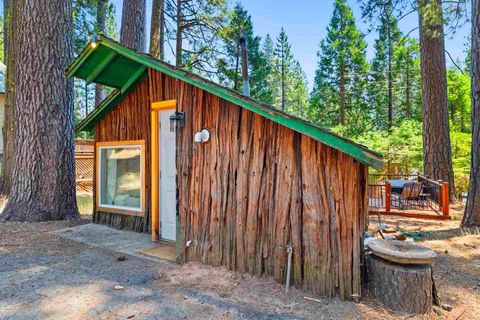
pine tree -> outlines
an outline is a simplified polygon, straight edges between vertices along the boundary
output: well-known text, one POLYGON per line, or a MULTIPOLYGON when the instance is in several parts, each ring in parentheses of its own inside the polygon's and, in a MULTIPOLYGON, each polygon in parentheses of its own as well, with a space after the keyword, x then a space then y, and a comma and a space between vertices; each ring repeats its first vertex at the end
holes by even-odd
POLYGON ((150 30, 150 47, 149 51, 152 56, 158 59, 164 60, 164 53, 165 31, 165 0, 153 0, 152 5, 152 10, 150 30))
POLYGON ((282 27, 276 43, 275 54, 278 56, 277 67, 279 71, 280 79, 280 95, 279 100, 277 104, 281 110, 286 110, 287 98, 287 83, 289 74, 294 63, 290 45, 288 41, 288 37, 283 27, 282 27))
POLYGON ((175 64, 178 68, 182 68, 209 78, 214 80, 218 73, 218 66, 219 44, 220 33, 224 26, 227 12, 226 0, 178 0, 166 4, 166 9, 173 18, 175 37, 175 64))
POLYGON ((421 120, 421 109, 422 105, 421 98, 421 82, 420 69, 419 46, 418 41, 407 37, 396 46, 395 52, 393 69, 396 76, 393 85, 395 89, 395 101, 397 101, 398 106, 394 112, 394 118, 403 119, 412 119, 421 120))
POLYGON ((302 118, 306 118, 308 110, 308 94, 307 79, 306 75, 298 61, 295 61, 292 68, 289 73, 287 77, 288 81, 286 101, 286 111, 289 113, 302 118))
MULTIPOLYGON (((96 24, 96 30, 97 34, 107 34, 107 27, 106 23, 107 15, 107 10, 108 0, 97 0, 96 24)), ((106 95, 102 85, 96 83, 95 88, 95 105, 98 105, 105 99, 106 95)))
POLYGON ((68 219, 77 219, 79 215, 77 208, 75 193, 74 126, 73 93, 73 82, 65 78, 65 70, 73 58, 72 27, 72 3, 68 0, 46 0, 42 1, 20 1, 15 3, 18 7, 18 20, 15 24, 15 142, 15 148, 10 196, 0 219, 15 221, 38 221, 68 219), (38 50, 46 44, 55 44, 49 46, 49 50, 38 50))
POLYGON ((5 18, 4 29, 4 54, 7 73, 5 79, 5 93, 6 95, 4 109, 4 120, 2 128, 3 140, 2 178, 0 191, 4 194, 8 194, 10 191, 14 161, 15 145, 14 129, 15 125, 15 72, 16 69, 15 64, 16 47, 15 36, 16 25, 18 18, 18 3, 10 0, 4 0, 4 14, 5 18))
POLYGON ((471 169, 467 203, 462 223, 462 227, 480 227, 480 0, 472 0, 472 22, 470 66, 471 71, 472 101, 472 136, 471 159, 471 169))
POLYGON ((327 127, 333 127, 339 125, 349 129, 343 133, 350 135, 357 135, 367 129, 368 112, 366 100, 366 92, 368 65, 366 58, 366 43, 361 32, 357 29, 353 13, 346 0, 335 0, 333 16, 327 29, 327 38, 321 41, 320 48, 318 55, 319 59, 314 82, 313 90, 311 94, 309 113, 313 120, 327 127))
POLYGON ((140 52, 144 52, 146 44, 146 0, 123 0, 122 19, 120 38, 120 42, 124 45, 140 52))
POLYGON ((260 49, 261 37, 254 35, 253 28, 253 24, 250 15, 240 3, 237 3, 233 9, 229 16, 228 23, 222 30, 223 51, 224 55, 219 62, 219 78, 221 83, 237 91, 241 91, 241 63, 239 53, 238 41, 241 36, 245 36, 248 50, 248 65, 250 88, 251 96, 265 103, 270 103, 271 95, 270 89, 267 83, 267 78, 270 71, 267 64, 266 58, 260 49))
POLYGON ((277 57, 275 54, 275 45, 270 35, 271 34, 267 34, 263 43, 262 47, 262 51, 264 56, 265 62, 266 86, 265 95, 262 101, 270 105, 274 105, 276 97, 280 96, 279 95, 279 91, 280 85, 277 69, 277 57))
POLYGON ((394 69, 395 61, 395 55, 398 44, 401 39, 401 34, 393 14, 393 9, 388 1, 381 9, 380 22, 377 30, 378 34, 378 38, 375 42, 375 56, 371 65, 371 72, 373 85, 369 86, 369 95, 372 106, 374 110, 374 119, 378 127, 386 127, 391 128, 393 124, 394 100, 394 82, 397 75, 394 69))
POLYGON ((445 181, 449 183, 450 198, 452 202, 456 201, 450 137, 450 128, 448 116, 448 106, 444 33, 444 24, 441 0, 418 0, 419 24, 422 89, 422 113, 424 157, 424 173, 433 179, 445 181))

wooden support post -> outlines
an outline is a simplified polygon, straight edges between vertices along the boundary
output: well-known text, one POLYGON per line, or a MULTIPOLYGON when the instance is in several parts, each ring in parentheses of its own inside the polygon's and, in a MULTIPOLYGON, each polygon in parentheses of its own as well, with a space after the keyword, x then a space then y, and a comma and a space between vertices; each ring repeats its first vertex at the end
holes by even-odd
POLYGON ((449 216, 449 183, 447 182, 443 182, 442 187, 441 194, 442 192, 442 200, 443 206, 442 204, 443 210, 443 215, 445 216, 449 216))
POLYGON ((438 196, 438 204, 440 208, 440 211, 444 212, 443 211, 444 204, 443 199, 443 182, 442 180, 438 180, 439 187, 438 196))
POLYGON ((159 203, 158 199, 159 193, 158 176, 159 178, 158 169, 158 152, 159 144, 158 129, 159 131, 158 122, 158 110, 152 110, 151 113, 151 198, 151 223, 152 241, 159 241, 159 203))
POLYGON ((391 185, 389 182, 385 182, 386 201, 385 206, 385 210, 386 212, 390 212, 391 210, 391 185))

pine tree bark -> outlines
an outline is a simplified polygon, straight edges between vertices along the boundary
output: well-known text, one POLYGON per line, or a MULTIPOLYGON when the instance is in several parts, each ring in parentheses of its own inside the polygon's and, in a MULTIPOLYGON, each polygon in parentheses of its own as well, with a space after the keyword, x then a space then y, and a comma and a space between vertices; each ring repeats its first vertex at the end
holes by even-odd
POLYGON ((472 0, 472 6, 471 61, 471 90, 472 134, 471 157, 470 183, 469 186, 467 203, 462 223, 462 227, 480 227, 480 0, 472 0))
MULTIPOLYGON (((97 34, 106 34, 106 22, 107 4, 107 0, 98 0, 97 7, 97 21, 96 26, 97 30, 97 34)), ((100 84, 96 84, 95 89, 95 105, 99 105, 105 98, 106 96, 105 92, 100 84)))
POLYGON ((123 3, 122 20, 120 42, 124 45, 140 52, 145 52, 146 30, 146 0, 124 0, 123 3))
POLYGON ((183 40, 183 24, 182 9, 182 5, 183 1, 181 0, 177 0, 176 6, 177 4, 176 17, 177 22, 176 41, 176 64, 175 64, 177 68, 181 68, 183 63, 182 58, 183 46, 182 48, 183 40))
POLYGON ((1 181, 0 192, 7 195, 10 191, 13 163, 13 158, 15 150, 14 131, 14 124, 15 110, 14 106, 15 90, 15 85, 14 81, 15 75, 15 50, 14 24, 16 20, 17 2, 8 0, 4 0, 4 11, 5 15, 4 30, 4 55, 6 63, 6 74, 5 89, 6 97, 4 111, 4 121, 2 130, 3 138, 2 180, 1 181))
POLYGON ((285 60, 285 56, 284 51, 285 53, 285 48, 283 48, 283 42, 282 44, 282 51, 281 60, 282 58, 281 65, 281 91, 282 89, 281 96, 281 108, 284 112, 285 109, 286 93, 286 79, 285 60))
POLYGON ((15 24, 15 62, 16 66, 15 81, 15 150, 11 190, 7 204, 1 216, 2 220, 19 221, 39 221, 65 219, 75 219, 79 216, 76 203, 75 190, 74 131, 73 80, 67 80, 64 75, 64 71, 72 60, 73 54, 72 31, 72 5, 70 0, 21 1, 16 1, 18 8, 18 18, 15 24))
POLYGON ((456 201, 455 187, 452 162, 449 121, 448 115, 447 92, 446 65, 441 0, 419 0, 420 49, 421 59, 422 97, 423 133, 424 174, 433 179, 449 182, 450 198, 452 202, 456 201), (434 10, 438 15, 437 19, 427 19, 434 22, 427 23, 424 17, 426 4, 435 5, 434 10))
POLYGON ((387 11, 387 6, 385 6, 385 13, 389 21, 387 25, 387 33, 388 49, 388 130, 392 129, 393 121, 393 79, 392 68, 393 52, 393 48, 390 19, 390 15, 387 11))
POLYGON ((150 40, 150 55, 158 59, 163 60, 164 56, 164 0, 153 0, 152 7, 151 25, 150 40))
MULTIPOLYGON (((410 81, 411 83, 410 76, 410 71, 408 67, 406 70, 406 93, 405 97, 406 101, 405 106, 405 117, 407 118, 411 118, 411 95, 410 90, 411 92, 411 86, 410 81)), ((407 66, 411 65, 408 62, 407 66)))
POLYGON ((345 116, 346 110, 345 87, 345 71, 343 65, 341 65, 340 68, 340 75, 339 73, 340 78, 339 83, 340 83, 339 94, 340 117, 340 123, 345 126, 345 121, 346 117, 345 116))

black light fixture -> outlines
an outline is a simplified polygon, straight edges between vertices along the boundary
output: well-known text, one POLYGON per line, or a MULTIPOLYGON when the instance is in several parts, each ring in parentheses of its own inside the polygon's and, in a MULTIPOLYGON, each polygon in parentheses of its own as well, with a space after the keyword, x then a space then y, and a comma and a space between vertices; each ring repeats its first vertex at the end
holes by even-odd
POLYGON ((183 112, 176 112, 169 117, 170 121, 170 130, 171 132, 175 132, 176 128, 183 128, 185 123, 185 113, 183 112))

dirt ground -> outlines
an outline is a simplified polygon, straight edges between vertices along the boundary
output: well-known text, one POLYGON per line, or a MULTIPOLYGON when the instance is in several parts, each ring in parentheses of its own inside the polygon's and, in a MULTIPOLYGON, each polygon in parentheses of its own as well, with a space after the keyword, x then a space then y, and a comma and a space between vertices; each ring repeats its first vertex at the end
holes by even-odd
MULTIPOLYGON (((308 301, 303 298, 309 295, 296 290, 285 293, 283 287, 269 279, 238 274, 224 269, 207 267, 197 264, 189 264, 172 268, 156 262, 128 255, 124 261, 118 261, 118 253, 59 238, 49 232, 74 225, 66 222, 49 222, 45 223, 0 223, 0 319, 405 319, 406 317, 390 313, 373 300, 366 298, 359 304, 314 296, 319 301, 308 301)), ((458 229, 458 221, 441 222, 429 221, 406 222, 400 219, 386 219, 383 223, 415 231, 429 231, 428 237, 438 240, 424 240, 425 244, 436 250, 439 255, 434 268, 441 299, 454 307, 450 313, 443 311, 445 317, 438 317, 435 313, 421 317, 409 317, 409 319, 439 319, 461 313, 460 319, 480 319, 480 234, 462 235, 458 229)), ((376 223, 372 217, 372 226, 376 223)), ((88 223, 84 220, 77 223, 88 223)))

